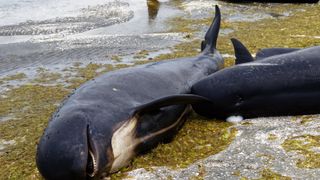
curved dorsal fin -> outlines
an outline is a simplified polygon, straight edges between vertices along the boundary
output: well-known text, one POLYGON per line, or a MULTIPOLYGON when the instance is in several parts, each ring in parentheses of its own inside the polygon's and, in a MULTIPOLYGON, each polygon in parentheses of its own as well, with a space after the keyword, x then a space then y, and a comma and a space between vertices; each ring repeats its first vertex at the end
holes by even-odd
POLYGON ((246 47, 238 40, 234 38, 231 39, 233 45, 236 58, 235 63, 236 64, 240 64, 254 61, 254 59, 246 47))
POLYGON ((216 48, 217 40, 220 28, 221 17, 221 13, 219 8, 216 4, 215 9, 215 16, 208 30, 205 35, 205 39, 206 40, 202 41, 201 48, 202 51, 205 51, 209 53, 213 53, 216 48))
POLYGON ((201 103, 206 102, 210 102, 209 100, 204 97, 196 95, 190 94, 178 94, 180 95, 175 95, 163 97, 150 102, 136 107, 133 114, 138 114, 155 110, 164 107, 172 105, 187 104, 201 103))

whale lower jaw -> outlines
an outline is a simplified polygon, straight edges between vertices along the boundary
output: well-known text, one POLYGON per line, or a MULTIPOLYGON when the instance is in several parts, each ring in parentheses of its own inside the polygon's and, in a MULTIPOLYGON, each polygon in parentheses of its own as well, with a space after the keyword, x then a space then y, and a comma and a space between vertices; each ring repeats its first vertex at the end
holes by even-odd
POLYGON ((189 111, 190 111, 191 107, 188 105, 183 112, 176 121, 172 124, 171 125, 142 137, 137 138, 136 135, 136 129, 138 121, 138 117, 136 116, 126 122, 119 128, 113 134, 111 142, 114 158, 111 168, 109 172, 113 173, 117 171, 123 167, 127 166, 135 155, 136 155, 136 151, 135 150, 138 145, 153 138, 162 134, 178 126, 180 123, 184 118, 189 111))

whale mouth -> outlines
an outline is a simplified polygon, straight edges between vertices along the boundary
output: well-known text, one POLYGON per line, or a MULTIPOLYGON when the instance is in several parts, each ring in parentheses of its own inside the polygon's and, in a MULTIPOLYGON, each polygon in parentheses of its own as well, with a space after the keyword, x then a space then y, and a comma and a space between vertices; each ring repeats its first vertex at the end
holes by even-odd
POLYGON ((91 143, 90 137, 89 126, 87 128, 87 138, 88 144, 87 142, 88 146, 88 156, 86 169, 86 173, 89 177, 93 177, 97 174, 98 170, 97 165, 97 161, 94 155, 94 154, 91 143))
POLYGON ((90 149, 89 151, 86 170, 88 176, 93 177, 96 175, 97 171, 97 163, 92 151, 90 149))

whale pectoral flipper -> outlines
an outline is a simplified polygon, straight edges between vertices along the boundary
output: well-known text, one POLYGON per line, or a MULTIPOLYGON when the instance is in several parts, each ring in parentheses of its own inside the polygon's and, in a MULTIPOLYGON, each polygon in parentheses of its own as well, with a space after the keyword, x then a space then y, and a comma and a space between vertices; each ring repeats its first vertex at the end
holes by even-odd
POLYGON ((180 95, 165 96, 167 97, 160 98, 145 104, 139 106, 134 109, 134 113, 132 114, 140 114, 145 112, 149 112, 155 110, 160 109, 160 108, 172 105, 187 104, 202 103, 211 101, 206 98, 198 95, 186 94, 178 94, 180 95))
POLYGON ((231 39, 233 45, 236 58, 235 63, 236 64, 240 64, 254 61, 254 59, 248 49, 238 40, 234 38, 231 39))
POLYGON ((262 49, 256 53, 256 60, 260 60, 266 58, 276 55, 284 54, 293 52, 301 49, 299 48, 264 48, 266 49, 262 49))

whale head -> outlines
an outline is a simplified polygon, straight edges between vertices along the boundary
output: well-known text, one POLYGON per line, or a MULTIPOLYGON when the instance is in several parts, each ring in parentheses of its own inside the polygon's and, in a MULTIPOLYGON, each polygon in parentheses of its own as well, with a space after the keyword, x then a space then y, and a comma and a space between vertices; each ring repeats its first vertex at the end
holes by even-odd
POLYGON ((172 137, 183 122, 185 116, 189 110, 185 104, 197 103, 206 101, 208 100, 199 96, 186 94, 163 97, 135 107, 132 109, 118 109, 97 108, 91 104, 85 105, 87 101, 79 103, 79 101, 72 100, 65 102, 57 112, 53 116, 39 142, 37 151, 36 160, 37 166, 42 176, 46 179, 79 179, 102 178, 128 165, 134 156, 151 148, 156 146, 162 140, 172 137), (184 106, 171 106, 171 105, 181 104, 184 106), (160 108, 168 107, 165 110, 160 108))
POLYGON ((94 133, 95 127, 90 122, 87 117, 87 114, 80 110, 68 109, 57 112, 52 118, 42 137, 41 138, 37 148, 36 163, 40 172, 45 179, 85 179, 96 176, 96 175, 109 170, 113 161, 113 157, 111 143, 111 139, 112 131, 110 128, 106 128, 103 134, 94 133), (100 136, 107 137, 102 139, 100 136))

